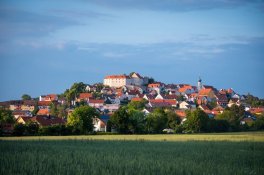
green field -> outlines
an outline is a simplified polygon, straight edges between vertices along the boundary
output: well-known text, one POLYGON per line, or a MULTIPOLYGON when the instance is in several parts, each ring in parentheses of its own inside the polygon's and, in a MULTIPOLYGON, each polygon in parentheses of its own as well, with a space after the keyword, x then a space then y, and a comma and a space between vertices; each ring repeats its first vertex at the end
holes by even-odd
POLYGON ((99 174, 190 174, 263 174, 264 170, 264 143, 263 132, 255 132, 253 133, 204 134, 182 135, 108 135, 82 136, 36 137, 2 137, 0 140, 0 174, 99 174))

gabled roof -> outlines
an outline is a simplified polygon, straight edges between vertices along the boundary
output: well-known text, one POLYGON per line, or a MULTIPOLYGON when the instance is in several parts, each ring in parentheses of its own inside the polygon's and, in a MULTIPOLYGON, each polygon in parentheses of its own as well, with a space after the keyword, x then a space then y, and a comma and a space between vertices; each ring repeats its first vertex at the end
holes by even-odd
POLYGON ((31 120, 35 122, 39 123, 40 126, 49 126, 59 124, 65 124, 66 122, 62 119, 58 117, 47 115, 49 116, 45 115, 39 115, 32 117, 32 119, 31 120))
POLYGON ((25 123, 31 120, 32 118, 33 117, 25 116, 19 116, 16 121, 19 121, 17 120, 22 119, 25 123))
POLYGON ((144 98, 135 97, 130 100, 132 101, 142 101, 143 99, 144 98))
POLYGON ((37 115, 46 115, 50 114, 50 113, 49 109, 39 109, 39 112, 38 110, 37 115))
POLYGON ((153 84, 148 84, 148 88, 158 88, 162 85, 159 83, 151 83, 153 84))
POLYGON ((90 93, 80 93, 79 98, 80 99, 85 99, 92 98, 94 96, 90 93))
POLYGON ((227 96, 224 94, 217 94, 215 95, 217 100, 220 101, 226 101, 227 103, 228 99, 227 96))
POLYGON ((130 79, 130 77, 126 75, 109 75, 104 78, 106 79, 130 79))
POLYGON ((38 101, 38 106, 47 106, 51 105, 52 102, 50 101, 38 101))
POLYGON ((89 99, 88 103, 104 103, 104 100, 102 99, 89 99))
POLYGON ((132 75, 133 78, 134 74, 137 78, 143 79, 143 77, 138 73, 134 72, 132 75))
POLYGON ((33 100, 24 100, 23 103, 23 105, 34 106, 37 104, 37 101, 33 100))
POLYGON ((207 96, 214 91, 211 89, 202 89, 199 91, 199 95, 203 96, 207 96))

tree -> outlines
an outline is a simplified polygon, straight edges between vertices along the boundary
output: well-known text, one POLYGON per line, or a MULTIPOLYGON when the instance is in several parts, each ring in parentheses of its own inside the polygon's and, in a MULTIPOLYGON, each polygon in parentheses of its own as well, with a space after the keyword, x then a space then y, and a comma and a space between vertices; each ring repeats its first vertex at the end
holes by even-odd
POLYGON ((32 114, 33 116, 37 115, 37 114, 39 110, 37 103, 34 107, 34 111, 33 109, 32 114))
POLYGON ((36 135, 38 133, 39 127, 38 123, 36 122, 34 122, 30 120, 31 121, 27 122, 25 126, 26 126, 25 129, 27 134, 30 135, 36 135))
POLYGON ((12 112, 11 110, 7 110, 2 108, 0 108, 0 126, 3 124, 7 123, 11 123, 10 124, 15 122, 15 119, 13 115, 12 116, 12 112))
POLYGON ((31 96, 27 94, 23 94, 21 98, 23 99, 21 100, 31 100, 31 96))
POLYGON ((146 121, 146 128, 149 133, 162 133, 162 132, 167 126, 168 119, 166 114, 164 110, 160 108, 157 108, 151 113, 147 116, 146 121))
POLYGON ((130 116, 127 106, 122 106, 124 107, 121 107, 116 111, 114 113, 111 117, 110 120, 113 127, 115 129, 120 133, 129 133, 130 116))
POLYGON ((148 81, 149 84, 151 84, 155 82, 155 79, 151 77, 150 77, 148 81))
POLYGON ((144 113, 138 110, 137 110, 134 109, 129 111, 129 124, 128 128, 130 132, 135 133, 144 133, 145 131, 145 118, 144 113))
POLYGON ((24 133, 26 129, 25 125, 21 123, 16 123, 14 126, 14 130, 13 134, 17 136, 22 136, 24 133))
POLYGON ((239 130, 240 125, 240 121, 244 116, 245 110, 244 112, 244 107, 242 106, 233 105, 229 108, 226 108, 223 113, 220 114, 215 117, 218 120, 225 120, 229 123, 230 127, 230 129, 235 131, 239 130))
POLYGON ((67 112, 66 111, 67 105, 63 104, 61 106, 60 104, 57 108, 58 113, 58 117, 62 118, 66 118, 67 116, 67 112))
POLYGON ((133 109, 139 110, 143 110, 145 106, 148 102, 148 101, 144 99, 140 101, 132 101, 128 103, 128 107, 130 110, 133 109))
POLYGON ((79 96, 79 94, 85 92, 86 90, 86 85, 82 82, 78 82, 80 83, 74 83, 71 87, 70 89, 66 89, 65 93, 64 91, 64 96, 65 96, 69 104, 72 100, 75 100, 75 97, 79 96))
POLYGON ((166 115, 168 119, 168 128, 175 130, 177 130, 175 129, 179 126, 177 125, 180 125, 181 121, 179 117, 176 113, 171 110, 164 111, 166 112, 166 115))
POLYGON ((73 128, 73 132, 79 132, 82 134, 87 134, 93 131, 93 118, 98 117, 99 115, 96 110, 96 109, 89 106, 81 106, 77 108, 75 108, 75 109, 70 115, 68 118, 67 122, 67 126, 69 126, 73 128))
POLYGON ((57 105, 55 103, 51 103, 50 106, 50 114, 53 116, 58 116, 58 112, 57 105))
POLYGON ((257 118, 253 125, 253 127, 257 130, 264 130, 264 114, 261 115, 261 116, 257 118))
POLYGON ((209 119, 208 115, 203 111, 198 108, 199 109, 197 109, 193 111, 188 111, 187 114, 187 119, 184 123, 186 131, 189 132, 205 132, 207 128, 207 123, 209 119))

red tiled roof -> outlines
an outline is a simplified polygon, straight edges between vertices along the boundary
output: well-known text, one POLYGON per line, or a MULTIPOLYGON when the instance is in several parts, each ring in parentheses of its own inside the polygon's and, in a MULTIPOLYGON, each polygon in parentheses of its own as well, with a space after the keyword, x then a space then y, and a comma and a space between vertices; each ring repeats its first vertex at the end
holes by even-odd
POLYGON ((104 103, 104 100, 94 99, 89 99, 89 103, 104 103))
POLYGON ((144 99, 139 97, 135 97, 130 100, 132 101, 142 101, 144 99))
POLYGON ((47 106, 51 105, 52 102, 50 101, 38 101, 38 106, 47 106))
POLYGON ((259 113, 263 113, 264 111, 264 107, 262 108, 252 108, 248 111, 250 111, 250 113, 254 114, 259 113))
POLYGON ((182 119, 186 117, 186 112, 183 110, 176 110, 175 113, 182 119))
POLYGON ((92 94, 90 93, 80 93, 79 98, 80 99, 85 99, 92 98, 92 94))
POLYGON ((40 126, 49 126, 59 124, 63 124, 67 123, 62 119, 54 116, 40 115, 39 115, 32 117, 32 119, 31 120, 40 124, 40 126))
POLYGON ((50 114, 49 109, 39 109, 39 112, 38 110, 37 115, 46 115, 50 114))
POLYGON ((199 91, 199 95, 201 95, 208 96, 212 91, 212 89, 202 89, 199 91))
POLYGON ((105 79, 129 79, 130 77, 126 75, 108 75, 110 76, 106 76, 105 79))
POLYGON ((148 84, 148 87, 151 88, 156 88, 161 86, 161 84, 159 83, 151 83, 153 84, 148 84))

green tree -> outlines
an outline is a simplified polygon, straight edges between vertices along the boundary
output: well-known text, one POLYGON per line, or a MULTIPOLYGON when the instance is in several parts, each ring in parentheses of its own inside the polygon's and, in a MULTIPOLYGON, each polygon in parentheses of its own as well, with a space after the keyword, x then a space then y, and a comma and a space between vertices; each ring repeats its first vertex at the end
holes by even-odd
POLYGON ((177 125, 180 125, 181 121, 179 117, 176 113, 171 110, 166 110, 166 112, 165 110, 168 121, 168 128, 175 130, 177 130, 175 129, 179 126, 177 125))
POLYGON ((146 128, 149 133, 162 133, 162 132, 167 126, 168 119, 166 114, 164 110, 160 108, 158 108, 153 111, 153 112, 148 115, 147 114, 146 123, 146 128))
POLYGON ((127 106, 122 106, 124 107, 121 107, 116 111, 114 113, 111 117, 110 120, 113 127, 115 129, 120 133, 129 133, 130 116, 127 106))
POLYGON ((33 116, 37 115, 37 114, 39 110, 37 103, 34 107, 34 111, 33 109, 32 114, 33 116))
POLYGON ((57 105, 58 104, 52 103, 50 105, 50 114, 53 116, 58 116, 58 112, 57 105))
POLYGON ((12 112, 11 110, 7 110, 2 108, 0 108, 0 127, 2 124, 9 123, 15 123, 15 119, 13 115, 12 116, 12 112))
POLYGON ((130 132, 139 134, 140 133, 144 133, 145 131, 145 120, 146 122, 145 118, 144 113, 138 110, 132 109, 133 110, 129 110, 129 124, 128 128, 130 132))
POLYGON ((30 135, 36 135, 38 133, 39 127, 38 123, 36 122, 34 122, 30 120, 30 121, 26 123, 25 128, 27 134, 30 135))
POLYGON ((86 85, 82 82, 78 82, 80 83, 75 83, 70 87, 72 88, 68 89, 64 92, 64 96, 65 96, 69 104, 73 99, 74 101, 76 97, 80 95, 78 94, 85 92, 86 90, 86 85))
POLYGON ((23 100, 31 100, 31 96, 27 94, 23 94, 21 98, 23 100))
POLYGON ((13 134, 17 136, 22 136, 24 133, 26 129, 25 125, 21 123, 17 123, 14 125, 14 129, 13 134))
POLYGON ((264 130, 264 113, 262 113, 262 115, 258 117, 254 123, 253 122, 253 127, 257 130, 264 130))
POLYGON ((93 131, 93 119, 94 117, 98 117, 99 115, 96 110, 96 109, 89 106, 81 106, 77 108, 75 108, 75 109, 70 115, 68 118, 67 122, 67 126, 69 126, 73 128, 73 132, 79 132, 82 134, 87 134, 93 131))
POLYGON ((58 117, 62 118, 66 118, 67 116, 67 111, 66 113, 67 105, 63 104, 61 106, 60 104, 57 108, 58 113, 58 117))
POLYGON ((148 83, 151 84, 155 82, 155 79, 151 77, 150 76, 148 83))
POLYGON ((145 106, 148 102, 148 101, 144 99, 140 101, 132 101, 128 103, 128 107, 131 111, 131 109, 142 110, 146 107, 145 106))
POLYGON ((205 132, 207 128, 207 123, 209 119, 208 115, 203 111, 198 108, 199 109, 197 109, 193 111, 188 111, 187 114, 187 119, 184 123, 185 126, 185 130, 188 132, 205 132))
POLYGON ((220 114, 215 117, 215 119, 225 120, 229 123, 230 127, 231 130, 235 131, 239 130, 240 125, 240 121, 244 116, 245 110, 244 112, 244 107, 242 106, 233 105, 229 108, 226 108, 223 113, 220 114))

